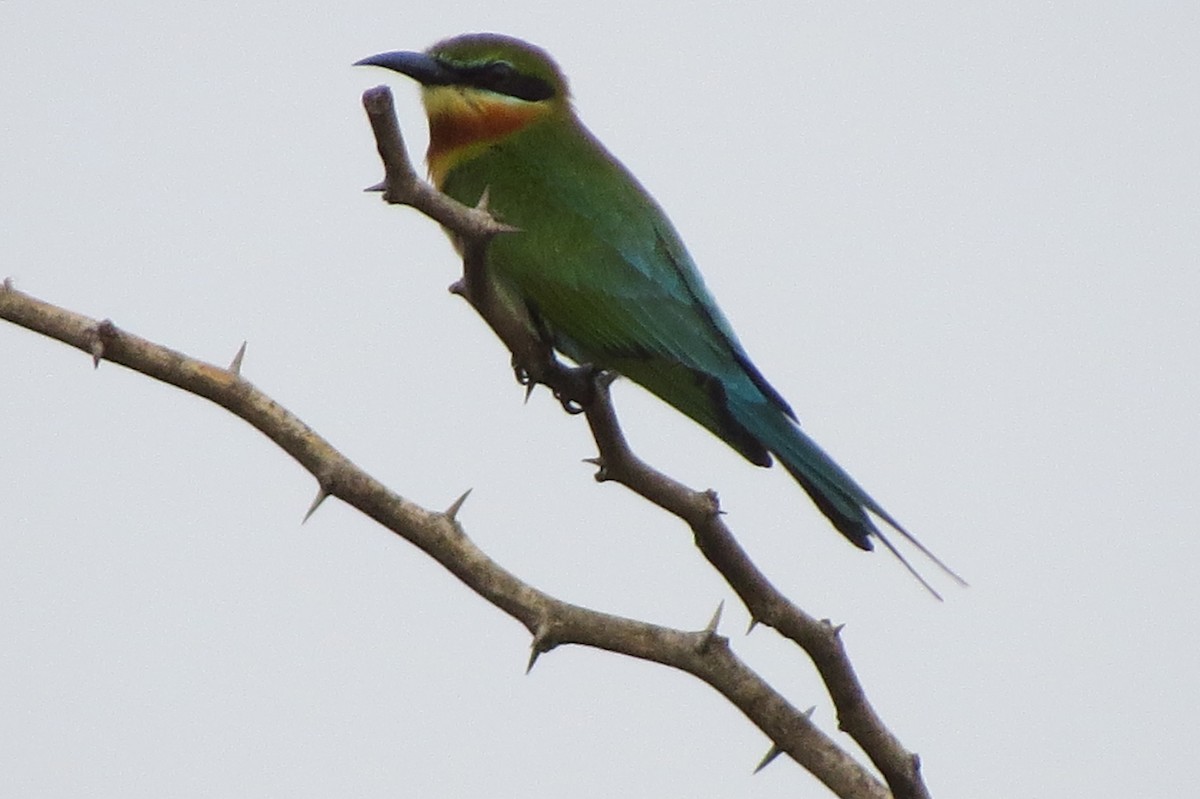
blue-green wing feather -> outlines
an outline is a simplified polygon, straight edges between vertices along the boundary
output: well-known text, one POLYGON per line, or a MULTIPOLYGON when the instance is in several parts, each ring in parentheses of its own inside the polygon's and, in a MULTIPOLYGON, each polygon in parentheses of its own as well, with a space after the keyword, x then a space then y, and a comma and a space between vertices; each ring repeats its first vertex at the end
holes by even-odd
POLYGON ((523 301, 560 350, 575 360, 614 370, 636 381, 715 433, 754 463, 768 466, 773 452, 834 524, 854 544, 869 550, 871 534, 882 538, 868 511, 908 535, 856 482, 799 429, 789 406, 753 366, 730 326, 714 302, 671 223, 637 181, 580 126, 535 125, 452 170, 442 188, 461 201, 473 205, 487 188, 491 212, 521 231, 496 238, 489 249, 489 266, 495 278, 523 301))
POLYGON ((489 260, 493 274, 524 300, 552 335, 556 346, 575 360, 613 369, 641 384, 721 436, 755 463, 770 463, 763 446, 745 434, 712 397, 726 379, 750 373, 786 414, 791 410, 751 366, 727 321, 716 307, 672 226, 646 191, 581 128, 566 130, 553 126, 535 126, 452 171, 442 188, 463 202, 475 202, 486 187, 492 212, 522 231, 497 238, 490 247, 489 260))

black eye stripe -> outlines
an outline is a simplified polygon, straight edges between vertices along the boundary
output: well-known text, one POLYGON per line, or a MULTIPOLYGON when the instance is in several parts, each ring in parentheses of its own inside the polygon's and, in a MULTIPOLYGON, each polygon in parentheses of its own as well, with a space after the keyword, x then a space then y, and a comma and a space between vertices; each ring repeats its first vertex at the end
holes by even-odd
POLYGON ((522 73, 505 61, 497 61, 477 66, 465 67, 442 63, 446 68, 454 71, 460 77, 463 84, 495 92, 527 101, 534 102, 550 99, 556 94, 551 83, 540 78, 522 73))

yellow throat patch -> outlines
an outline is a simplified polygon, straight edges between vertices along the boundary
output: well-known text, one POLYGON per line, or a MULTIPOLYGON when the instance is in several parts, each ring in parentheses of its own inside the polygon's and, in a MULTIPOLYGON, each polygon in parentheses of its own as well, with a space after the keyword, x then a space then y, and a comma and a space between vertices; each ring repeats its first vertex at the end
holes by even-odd
POLYGON ((432 86, 423 88, 423 101, 429 121, 430 141, 426 156, 430 174, 436 186, 441 187, 446 176, 453 167, 485 149, 488 144, 524 128, 547 115, 552 109, 549 103, 524 101, 479 89, 457 86, 432 86))

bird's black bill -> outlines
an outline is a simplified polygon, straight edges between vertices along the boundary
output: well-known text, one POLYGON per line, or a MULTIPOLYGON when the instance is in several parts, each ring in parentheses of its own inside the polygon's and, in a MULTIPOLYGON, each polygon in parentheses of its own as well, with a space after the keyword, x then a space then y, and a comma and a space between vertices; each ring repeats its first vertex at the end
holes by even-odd
POLYGON ((380 66, 407 75, 425 86, 451 85, 460 81, 460 77, 456 72, 449 69, 436 59, 424 53, 408 51, 394 51, 374 55, 355 62, 354 66, 380 66))
POLYGON ((537 102, 550 99, 555 95, 555 87, 547 80, 531 75, 521 73, 510 64, 501 60, 471 65, 451 65, 425 53, 406 51, 395 51, 375 55, 358 61, 355 65, 380 66, 409 76, 424 86, 458 86, 471 87, 531 102, 537 102))

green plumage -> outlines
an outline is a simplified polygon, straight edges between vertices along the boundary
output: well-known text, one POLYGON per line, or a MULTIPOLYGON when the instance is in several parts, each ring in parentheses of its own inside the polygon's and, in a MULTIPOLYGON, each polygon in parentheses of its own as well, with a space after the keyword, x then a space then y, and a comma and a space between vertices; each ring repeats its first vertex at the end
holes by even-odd
POLYGON ((875 536, 901 557, 871 519, 872 514, 892 526, 956 579, 955 575, 914 539, 840 467, 800 430, 790 407, 755 368, 710 295, 676 231, 658 205, 623 166, 580 123, 571 108, 564 78, 545 53, 518 40, 492 35, 469 35, 441 42, 426 53, 386 53, 359 62, 392 68, 421 81, 431 122, 431 168, 441 176, 440 189, 466 205, 475 205, 486 189, 490 213, 520 231, 497 236, 488 249, 489 275, 554 347, 577 362, 611 370, 637 382, 721 438, 751 462, 767 467, 776 456, 840 532, 864 550, 875 536), (523 123, 490 135, 486 123, 527 112, 523 123))
POLYGON ((611 369, 639 383, 723 438, 756 464, 770 464, 765 448, 734 423, 712 397, 722 378, 737 377, 744 369, 738 359, 741 352, 730 327, 713 304, 673 227, 647 193, 574 119, 549 118, 511 135, 448 173, 441 189, 465 204, 475 204, 487 187, 489 209, 498 219, 521 229, 519 233, 497 237, 489 248, 489 267, 494 278, 523 301, 538 325, 550 334, 556 347, 576 361, 611 369))

